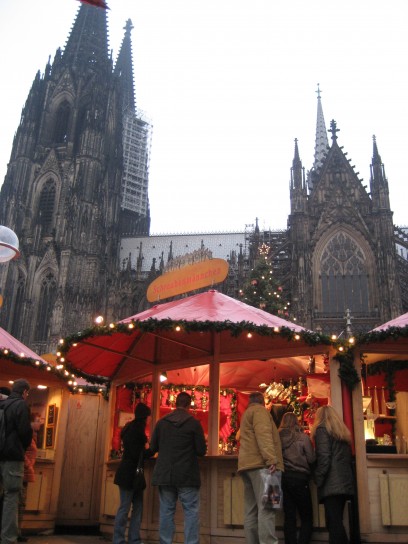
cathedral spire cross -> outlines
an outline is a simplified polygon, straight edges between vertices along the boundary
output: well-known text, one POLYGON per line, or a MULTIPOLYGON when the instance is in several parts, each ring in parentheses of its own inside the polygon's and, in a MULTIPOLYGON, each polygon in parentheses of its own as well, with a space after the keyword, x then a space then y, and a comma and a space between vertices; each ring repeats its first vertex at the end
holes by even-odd
POLYGON ((341 130, 337 128, 337 126, 336 121, 333 119, 330 124, 330 127, 329 132, 331 132, 333 141, 337 140, 337 135, 335 134, 341 130))

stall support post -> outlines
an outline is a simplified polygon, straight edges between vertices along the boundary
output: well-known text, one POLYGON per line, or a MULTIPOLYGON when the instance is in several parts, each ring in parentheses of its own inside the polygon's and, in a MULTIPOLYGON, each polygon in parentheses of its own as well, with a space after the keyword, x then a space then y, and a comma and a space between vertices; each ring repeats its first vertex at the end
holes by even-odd
MULTIPOLYGON (((364 431, 364 420, 362 396, 362 388, 357 386, 353 389, 352 396, 353 415, 354 427, 355 455, 355 459, 357 486, 357 493, 359 518, 360 530, 362 534, 367 534, 371 532, 370 507, 369 498, 367 460, 364 431)), ((361 380, 361 353, 357 349, 354 355, 354 365, 361 380)))
POLYGON ((220 388, 220 364, 219 360, 220 346, 220 333, 214 332, 213 335, 213 359, 210 365, 209 372, 209 395, 210 399, 209 414, 208 455, 218 455, 219 433, 220 388))
POLYGON ((153 429, 156 423, 160 417, 160 398, 161 388, 160 375, 161 371, 156 365, 153 369, 152 380, 152 414, 151 429, 153 429))

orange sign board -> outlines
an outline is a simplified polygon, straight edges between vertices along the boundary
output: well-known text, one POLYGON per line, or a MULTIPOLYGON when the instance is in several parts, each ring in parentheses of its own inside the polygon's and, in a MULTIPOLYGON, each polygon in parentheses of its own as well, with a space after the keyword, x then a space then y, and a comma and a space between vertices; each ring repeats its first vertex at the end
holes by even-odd
POLYGON ((205 287, 220 283, 227 277, 229 265, 227 261, 218 258, 207 260, 178 269, 162 275, 153 281, 149 286, 147 290, 147 301, 154 302, 205 287))

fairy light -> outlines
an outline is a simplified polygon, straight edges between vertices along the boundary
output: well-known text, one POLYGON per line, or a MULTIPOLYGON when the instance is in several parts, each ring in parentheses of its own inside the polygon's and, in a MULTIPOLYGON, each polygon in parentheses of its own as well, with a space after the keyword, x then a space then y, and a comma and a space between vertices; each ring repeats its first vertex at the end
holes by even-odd
POLYGON ((132 329, 136 326, 132 323, 129 323, 128 326, 129 329, 132 329))
POLYGON ((109 326, 110 329, 112 329, 116 326, 115 325, 114 323, 110 323, 109 326))
POLYGON ((274 329, 273 329, 275 333, 278 333, 280 329, 278 328, 280 327, 274 327, 274 329))
POLYGON ((39 366, 40 365, 40 361, 36 360, 35 363, 36 366, 39 366))
POLYGON ((175 328, 176 333, 177 332, 180 332, 181 330, 181 328, 178 324, 175 328))
POLYGON ((247 338, 252 338, 252 333, 250 332, 247 333, 247 338))
POLYGON ((300 340, 300 335, 298 334, 296 334, 294 338, 296 339, 294 340, 300 340))

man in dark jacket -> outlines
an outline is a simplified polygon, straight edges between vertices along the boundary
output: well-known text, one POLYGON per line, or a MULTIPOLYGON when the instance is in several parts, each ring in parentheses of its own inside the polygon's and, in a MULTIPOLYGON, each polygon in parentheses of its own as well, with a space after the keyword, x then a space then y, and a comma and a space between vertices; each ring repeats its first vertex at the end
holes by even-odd
POLYGON ((178 497, 183 508, 185 518, 184 527, 184 542, 191 544, 199 544, 199 489, 201 485, 198 458, 204 456, 206 452, 206 443, 201 423, 189 413, 191 402, 191 396, 185 392, 181 392, 177 397, 175 410, 158 421, 153 433, 150 445, 151 453, 159 453, 153 474, 152 483, 159 486, 160 508, 160 544, 171 544, 175 530, 174 517, 178 497))
POLYGON ((18 537, 18 513, 19 495, 23 484, 24 466, 24 454, 32 439, 32 429, 30 421, 30 411, 25 401, 30 387, 29 383, 23 379, 18 379, 13 384, 11 393, 7 399, 2 401, 0 408, 5 410, 6 430, 5 443, 0 445, 0 474, 4 495, 2 516, 1 539, 2 544, 15 544, 18 537))

